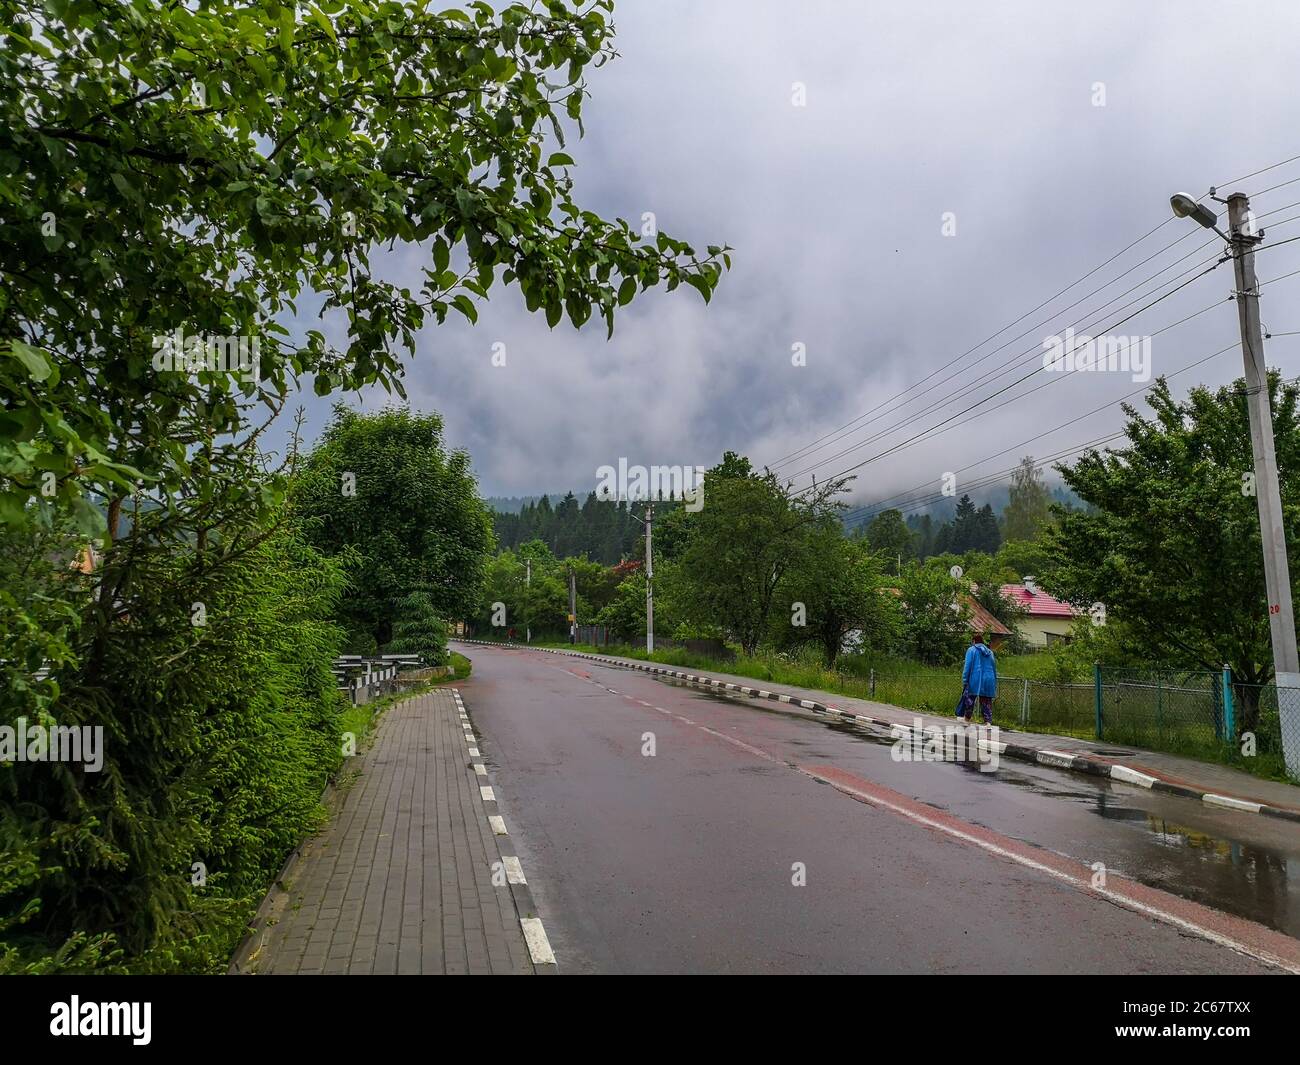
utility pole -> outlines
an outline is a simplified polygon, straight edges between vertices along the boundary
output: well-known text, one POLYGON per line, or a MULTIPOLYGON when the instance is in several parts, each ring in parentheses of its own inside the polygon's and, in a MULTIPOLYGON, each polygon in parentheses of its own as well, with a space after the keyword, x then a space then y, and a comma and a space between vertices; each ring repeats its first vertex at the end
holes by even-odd
MULTIPOLYGON (((526 585, 530 588, 531 586, 531 558, 526 559, 526 585)), ((530 626, 526 626, 526 643, 531 643, 531 630, 530 626)))
POLYGON ((576 575, 571 565, 568 569, 569 583, 569 605, 570 639, 571 644, 576 644, 576 575))
POLYGON ((645 540, 647 585, 646 596, 646 608, 647 626, 646 645, 647 653, 654 653, 654 616, 653 583, 652 529, 653 519, 653 503, 648 501, 645 519, 645 540))
MULTIPOLYGON (((1249 200, 1245 193, 1232 193, 1228 198, 1230 236, 1236 277, 1239 320, 1245 368, 1246 400, 1249 414, 1257 503, 1262 541, 1275 679, 1278 688, 1300 689, 1300 655, 1298 651, 1276 457, 1272 416, 1260 318, 1254 248, 1263 238, 1251 232, 1249 200)), ((1300 705, 1279 696, 1279 713, 1290 721, 1281 728, 1286 766, 1292 773, 1300 774, 1300 705)))

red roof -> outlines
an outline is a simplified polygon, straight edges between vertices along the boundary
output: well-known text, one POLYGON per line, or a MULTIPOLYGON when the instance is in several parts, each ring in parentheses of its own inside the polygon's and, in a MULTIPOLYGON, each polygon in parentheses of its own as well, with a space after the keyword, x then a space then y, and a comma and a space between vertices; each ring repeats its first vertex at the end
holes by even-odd
POLYGON ((1040 589, 1031 593, 1023 584, 1006 584, 1001 586, 1000 593, 1003 597, 1013 600, 1034 617, 1049 617, 1072 618, 1079 613, 1070 604, 1063 602, 1044 592, 1040 589))
POLYGON ((969 610, 968 626, 972 632, 982 632, 990 635, 1005 636, 1010 635, 1011 630, 998 621, 994 616, 970 596, 962 596, 969 610))

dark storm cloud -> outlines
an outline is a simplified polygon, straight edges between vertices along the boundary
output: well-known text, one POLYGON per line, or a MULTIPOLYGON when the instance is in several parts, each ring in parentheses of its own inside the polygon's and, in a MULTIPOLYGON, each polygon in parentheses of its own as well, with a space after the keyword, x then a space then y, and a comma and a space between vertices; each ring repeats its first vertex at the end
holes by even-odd
MULTIPOLYGON (((660 227, 697 245, 731 243, 735 266, 707 309, 693 290, 645 294, 622 312, 612 342, 599 323, 580 332, 526 313, 514 290, 498 289, 475 327, 459 323, 424 330, 406 380, 413 406, 443 412, 452 444, 469 448, 484 491, 498 495, 595 486, 597 467, 618 462, 712 465, 727 448, 770 463, 889 399, 1003 327, 1167 218, 1169 193, 1207 187, 1300 153, 1293 48, 1299 26, 1295 5, 947 4, 632 1, 617 8, 619 61, 591 75, 586 140, 570 144, 580 196, 591 208, 636 222, 652 211, 660 227), (790 364, 795 343, 806 345, 807 366, 790 364), (795 82, 806 87, 806 107, 791 104, 795 82), (956 235, 941 234, 945 211, 955 215, 956 235), (505 344, 506 367, 491 365, 497 342, 505 344)), ((913 403, 872 416, 858 433, 779 468, 787 476, 814 465, 820 480, 951 417, 1020 374, 997 376, 1018 354, 1027 373, 1047 336, 1204 242, 1190 222, 1170 222, 1139 247, 907 396, 913 403), (1183 242, 1062 317, 1042 320, 1181 236, 1183 242), (1029 335, 971 368, 974 361, 1025 330, 1029 335), (881 439, 838 458, 835 454, 877 432, 881 439), (955 390, 960 393, 929 415, 923 408, 955 390)), ((1062 377, 1028 396, 864 466, 852 495, 865 501, 931 482, 1138 388, 1128 376, 1096 373, 1062 377)), ((1155 372, 1170 372, 1233 341, 1234 307, 1226 303, 1152 340, 1155 372)), ((1118 329, 1125 335, 1147 334, 1229 295, 1231 267, 1225 267, 1118 329)), ((1010 467, 1021 452, 1046 455, 1119 428, 1115 407, 964 473, 968 478, 1010 467)), ((1300 328, 1292 282, 1265 291, 1264 322, 1277 331, 1300 328)), ((1180 391, 1194 381, 1223 382, 1240 373, 1240 357, 1232 352, 1174 380, 1180 391)), ((1294 245, 1260 258, 1260 275, 1269 278, 1299 267, 1294 245)), ((419 248, 395 253, 384 271, 418 285, 419 248)), ((1300 200, 1299 183, 1259 197, 1257 213, 1300 200)), ((1251 192, 1300 175, 1297 163, 1244 183, 1251 192)), ((1269 349, 1269 363, 1293 368, 1292 349, 1280 338, 1269 349)), ((995 401, 1018 396, 1054 376, 1041 373, 995 401)), ((1217 244, 1161 276, 1168 278, 1217 251, 1217 244)))

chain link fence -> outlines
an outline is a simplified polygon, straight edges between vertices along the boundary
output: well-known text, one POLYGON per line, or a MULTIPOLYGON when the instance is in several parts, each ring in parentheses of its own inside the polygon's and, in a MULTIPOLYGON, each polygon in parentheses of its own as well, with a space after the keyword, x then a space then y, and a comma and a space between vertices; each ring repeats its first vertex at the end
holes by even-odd
MULTIPOLYGON (((1060 682, 1000 675, 993 719, 1001 726, 1087 738, 1122 746, 1157 750, 1236 765, 1263 776, 1286 776, 1283 729, 1292 729, 1293 749, 1300 749, 1300 689, 1234 683, 1227 672, 1097 667, 1091 681, 1060 682)), ((907 708, 953 714, 960 695, 960 679, 931 670, 871 669, 867 678, 868 697, 907 708)))
POLYGON ((1275 684, 1261 685, 1232 684, 1230 694, 1234 723, 1234 744, 1247 756, 1254 750, 1253 756, 1279 762, 1283 760, 1286 740, 1290 741, 1294 749, 1300 749, 1300 688, 1280 688, 1275 684))

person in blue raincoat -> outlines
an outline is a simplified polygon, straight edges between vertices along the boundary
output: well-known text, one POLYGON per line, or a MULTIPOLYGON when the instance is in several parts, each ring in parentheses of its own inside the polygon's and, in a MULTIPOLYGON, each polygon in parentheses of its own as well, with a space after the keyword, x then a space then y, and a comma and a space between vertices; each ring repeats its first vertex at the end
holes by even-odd
POLYGON ((984 723, 990 726, 992 722, 992 702, 996 698, 997 684, 995 655, 985 643, 983 635, 977 632, 972 635, 972 644, 965 656, 962 676, 963 688, 962 714, 967 722, 971 721, 976 700, 980 706, 984 723))

